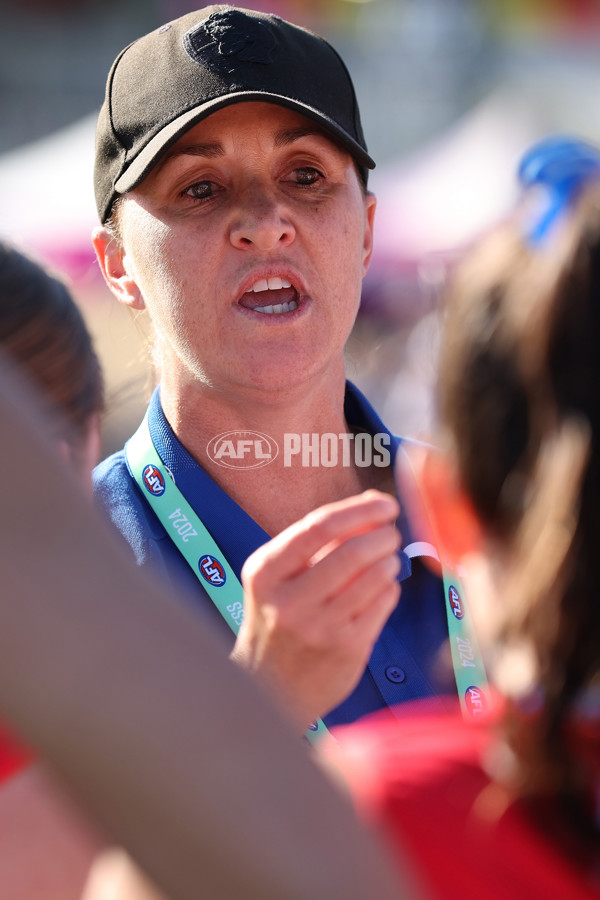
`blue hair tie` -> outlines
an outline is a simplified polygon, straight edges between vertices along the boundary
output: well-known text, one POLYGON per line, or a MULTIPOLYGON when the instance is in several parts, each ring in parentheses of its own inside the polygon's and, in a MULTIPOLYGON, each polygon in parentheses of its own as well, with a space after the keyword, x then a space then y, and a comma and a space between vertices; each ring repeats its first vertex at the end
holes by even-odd
POLYGON ((600 149, 584 141, 564 136, 554 136, 543 140, 533 146, 525 153, 518 167, 518 178, 521 185, 527 189, 536 186, 544 188, 547 193, 548 202, 545 210, 527 234, 527 240, 535 246, 541 244, 547 237, 553 226, 561 217, 575 199, 583 187, 591 180, 600 176, 600 149))

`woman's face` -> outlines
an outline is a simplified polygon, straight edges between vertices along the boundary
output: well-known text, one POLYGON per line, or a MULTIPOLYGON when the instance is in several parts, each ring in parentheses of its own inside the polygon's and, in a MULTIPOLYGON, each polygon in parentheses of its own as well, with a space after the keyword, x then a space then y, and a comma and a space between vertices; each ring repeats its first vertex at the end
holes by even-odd
POLYGON ((176 386, 199 379, 226 392, 247 385, 271 392, 300 384, 339 362, 358 310, 362 282, 371 254, 375 198, 364 193, 351 156, 302 115, 271 103, 237 103, 215 113, 186 133, 141 184, 127 195, 121 210, 121 279, 116 292, 130 306, 148 309, 157 337, 163 381, 176 386))

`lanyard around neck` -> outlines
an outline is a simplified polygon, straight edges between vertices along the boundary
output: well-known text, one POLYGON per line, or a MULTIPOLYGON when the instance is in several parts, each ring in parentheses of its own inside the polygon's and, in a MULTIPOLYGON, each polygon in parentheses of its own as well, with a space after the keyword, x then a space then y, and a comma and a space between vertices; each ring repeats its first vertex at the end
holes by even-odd
MULTIPOLYGON (((454 673, 461 710, 467 719, 476 719, 487 710, 489 698, 489 688, 483 658, 478 643, 458 570, 448 558, 440 558, 436 548, 428 542, 417 542, 404 549, 410 557, 427 556, 434 558, 441 566, 449 639, 454 673)), ((427 516, 431 522, 431 515, 427 509, 411 460, 406 448, 402 444, 403 458, 407 463, 427 516)))
MULTIPOLYGON (((243 620, 243 591, 240 581, 206 527, 176 485, 172 475, 159 456, 151 439, 147 412, 141 425, 126 445, 126 456, 132 475, 172 541, 185 559, 219 612, 237 636, 243 620)), ((435 547, 425 542, 417 542, 404 549, 409 557, 431 556, 441 564, 447 620, 453 667, 459 700, 464 715, 475 720, 487 707, 488 687, 484 664, 474 631, 459 574, 448 560, 441 560, 435 547)), ((316 719, 305 732, 311 743, 320 742, 325 736, 332 738, 322 719, 316 719)), ((412 473, 412 466, 408 453, 403 452, 412 473)))
MULTIPOLYGON (((173 476, 160 458, 152 441, 147 412, 142 423, 125 447, 127 461, 134 479, 171 539, 187 562, 214 604, 236 636, 243 622, 243 590, 239 580, 222 552, 199 517, 176 485, 173 476)), ((332 736, 320 718, 310 725, 305 734, 311 744, 332 736)))

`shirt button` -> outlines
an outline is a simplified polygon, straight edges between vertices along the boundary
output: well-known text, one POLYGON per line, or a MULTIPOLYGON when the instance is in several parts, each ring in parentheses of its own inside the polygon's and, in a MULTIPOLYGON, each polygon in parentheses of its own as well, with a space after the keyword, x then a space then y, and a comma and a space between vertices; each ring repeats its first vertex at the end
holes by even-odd
POLYGON ((406 677, 405 671, 397 666, 392 665, 385 668, 385 674, 389 681, 394 683, 399 684, 405 681, 406 677))

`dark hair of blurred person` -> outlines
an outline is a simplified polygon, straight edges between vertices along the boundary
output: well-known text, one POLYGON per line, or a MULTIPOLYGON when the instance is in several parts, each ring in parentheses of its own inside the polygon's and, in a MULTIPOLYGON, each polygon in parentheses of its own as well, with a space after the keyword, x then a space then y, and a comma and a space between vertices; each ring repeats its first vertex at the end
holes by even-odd
POLYGON ((445 375, 440 381, 441 413, 452 436, 458 476, 495 551, 507 563, 512 555, 516 564, 508 577, 512 591, 503 590, 504 620, 500 634, 499 660, 526 642, 529 677, 517 691, 535 701, 536 716, 523 718, 517 702, 509 729, 521 794, 553 793, 574 826, 589 836, 599 837, 589 802, 589 777, 568 742, 565 726, 581 698, 600 673, 600 607, 595 596, 600 530, 600 358, 596 349, 600 335, 600 185, 594 185, 549 248, 529 248, 517 231, 501 233, 474 258, 454 286, 441 365, 445 375))
POLYGON ((30 258, 0 240, 0 347, 31 379, 57 414, 57 437, 65 454, 87 484, 90 480, 91 471, 99 455, 99 426, 104 400, 101 368, 82 314, 65 284, 30 258))
POLYGON ((442 545, 466 566, 468 590, 499 703, 478 725, 422 710, 401 724, 371 721, 337 734, 344 748, 342 763, 364 812, 417 859, 434 896, 453 898, 547 897, 588 898, 600 893, 600 693, 600 605, 596 594, 600 536, 600 354, 600 155, 590 146, 548 141, 531 153, 549 197, 544 215, 532 217, 529 203, 470 254, 453 278, 447 306, 438 382, 440 414, 447 458, 430 453, 421 462, 422 492, 442 545))
MULTIPOLYGON (((100 419, 103 408, 103 379, 100 365, 82 314, 64 283, 30 258, 4 242, 0 241, 0 354, 12 362, 19 374, 27 378, 45 401, 51 415, 45 421, 53 433, 49 436, 75 472, 80 483, 91 495, 91 472, 98 459, 100 447, 100 419)), ((40 897, 60 896, 62 900, 76 900, 81 894, 91 863, 103 842, 36 762, 28 748, 22 746, 0 722, 0 880, 2 895, 31 900, 40 897)), ((36 547, 32 539, 31 562, 35 565, 36 547)), ((49 598, 52 590, 51 576, 48 572, 49 598)), ((65 511, 56 509, 57 519, 65 511)), ((24 510, 28 500, 23 496, 24 510)))

